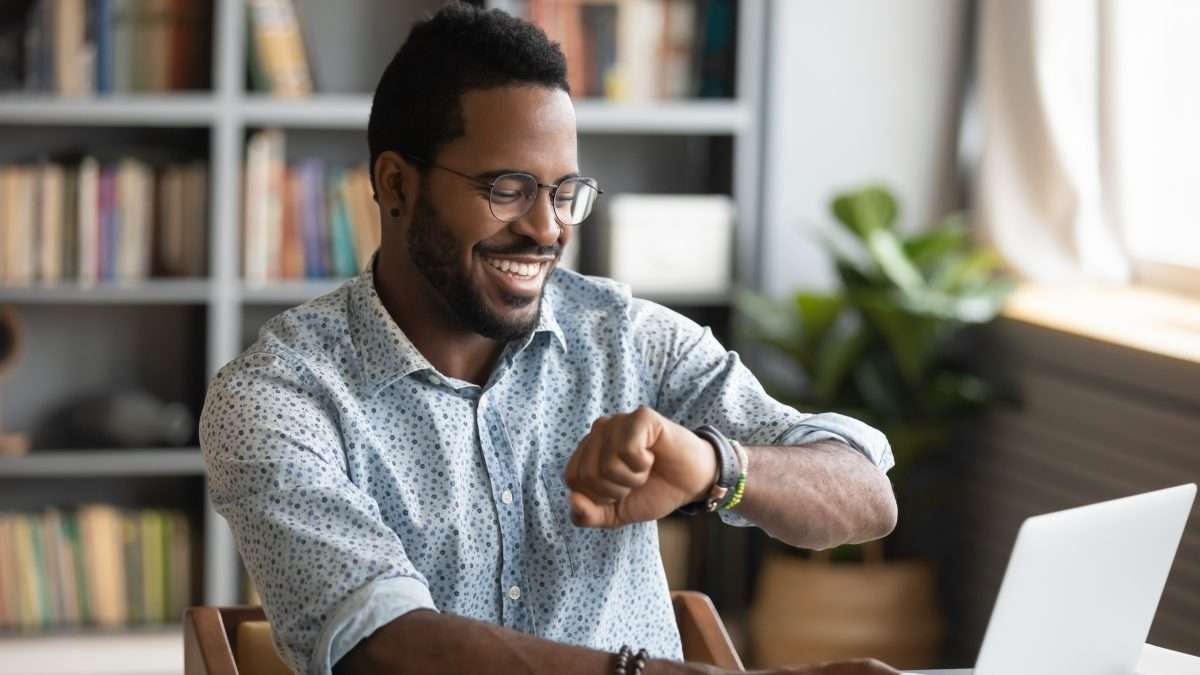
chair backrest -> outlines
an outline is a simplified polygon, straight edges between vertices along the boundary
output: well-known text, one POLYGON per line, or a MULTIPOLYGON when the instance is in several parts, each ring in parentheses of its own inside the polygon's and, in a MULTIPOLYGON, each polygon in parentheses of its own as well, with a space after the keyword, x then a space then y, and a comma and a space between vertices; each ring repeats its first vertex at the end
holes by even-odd
MULTIPOLYGON (((184 625, 184 655, 185 675, 286 675, 290 672, 275 651, 266 618, 261 607, 239 606, 235 607, 194 607, 186 611, 184 625)), ((702 662, 735 671, 744 670, 740 659, 718 614, 707 596, 699 592, 677 591, 671 595, 686 661, 702 662)))

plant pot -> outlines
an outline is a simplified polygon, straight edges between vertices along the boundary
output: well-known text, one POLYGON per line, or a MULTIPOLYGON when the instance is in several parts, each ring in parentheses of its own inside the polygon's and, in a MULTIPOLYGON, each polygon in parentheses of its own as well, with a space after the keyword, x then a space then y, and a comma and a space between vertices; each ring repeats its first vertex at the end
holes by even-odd
POLYGON ((944 621, 936 601, 935 573, 930 562, 918 560, 885 563, 877 556, 873 563, 833 563, 772 553, 764 561, 750 618, 753 665, 760 668, 815 663, 872 656, 900 669, 929 667, 937 665, 945 632, 944 621))

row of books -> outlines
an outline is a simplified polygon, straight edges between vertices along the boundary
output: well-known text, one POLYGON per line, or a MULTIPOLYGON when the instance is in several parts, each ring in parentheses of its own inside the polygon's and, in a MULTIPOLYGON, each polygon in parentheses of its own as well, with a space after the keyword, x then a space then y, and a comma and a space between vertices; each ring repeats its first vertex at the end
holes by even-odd
POLYGON ((43 631, 48 629, 90 626, 109 627, 177 622, 192 600, 193 543, 191 526, 183 512, 153 509, 127 510, 98 503, 73 510, 48 509, 39 513, 0 513, 0 630, 43 631))
POLYGON ((363 268, 379 244, 380 230, 377 206, 372 197, 367 164, 351 167, 328 166, 320 159, 308 159, 289 166, 285 160, 285 137, 283 131, 271 129, 257 132, 248 141, 244 188, 244 278, 251 283, 261 283, 274 280, 352 276, 363 268))
POLYGON ((736 20, 737 8, 734 0, 491 0, 491 4, 538 24, 552 40, 559 43, 567 59, 569 83, 574 97, 601 97, 618 101, 733 96, 736 20))
POLYGON ((202 161, 156 167, 132 157, 105 162, 89 156, 75 162, 0 165, 0 281, 7 285, 77 281, 85 284, 111 280, 136 281, 152 276, 201 276, 206 273, 208 190, 208 168, 202 161))
POLYGON ((212 0, 35 0, 22 21, 5 22, 8 29, 0 29, 0 89, 18 89, 72 96, 98 94, 208 89, 211 82, 212 0))

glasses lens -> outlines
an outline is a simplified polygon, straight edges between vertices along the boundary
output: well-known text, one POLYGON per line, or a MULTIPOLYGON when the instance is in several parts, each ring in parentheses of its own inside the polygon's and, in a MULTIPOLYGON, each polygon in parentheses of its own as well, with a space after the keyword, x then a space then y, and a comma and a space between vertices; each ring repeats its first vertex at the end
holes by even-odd
POLYGON ((591 212, 599 193, 594 180, 587 178, 572 178, 562 182, 555 193, 554 206, 556 214, 560 221, 567 225, 579 225, 586 219, 591 212))
POLYGON ((532 176, 521 174, 505 174, 496 179, 490 194, 490 202, 493 215, 498 219, 505 222, 510 222, 518 219, 526 213, 536 198, 538 190, 537 182, 532 176))

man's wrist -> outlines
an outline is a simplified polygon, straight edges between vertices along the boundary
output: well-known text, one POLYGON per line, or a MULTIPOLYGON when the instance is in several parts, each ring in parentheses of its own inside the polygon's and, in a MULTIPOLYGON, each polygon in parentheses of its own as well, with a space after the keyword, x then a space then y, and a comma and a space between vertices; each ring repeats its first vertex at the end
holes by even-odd
POLYGON ((700 513, 713 511, 730 495, 730 490, 736 486, 739 474, 739 461, 732 444, 720 431, 710 425, 702 425, 693 430, 693 434, 710 446, 717 466, 715 474, 717 479, 708 486, 707 490, 694 495, 693 500, 680 506, 677 511, 685 515, 695 515, 700 513))
POLYGON ((693 435, 707 452, 701 456, 712 457, 713 464, 713 468, 711 476, 693 495, 688 503, 699 502, 706 500, 720 479, 721 471, 720 451, 718 447, 707 439, 693 432, 693 435))

